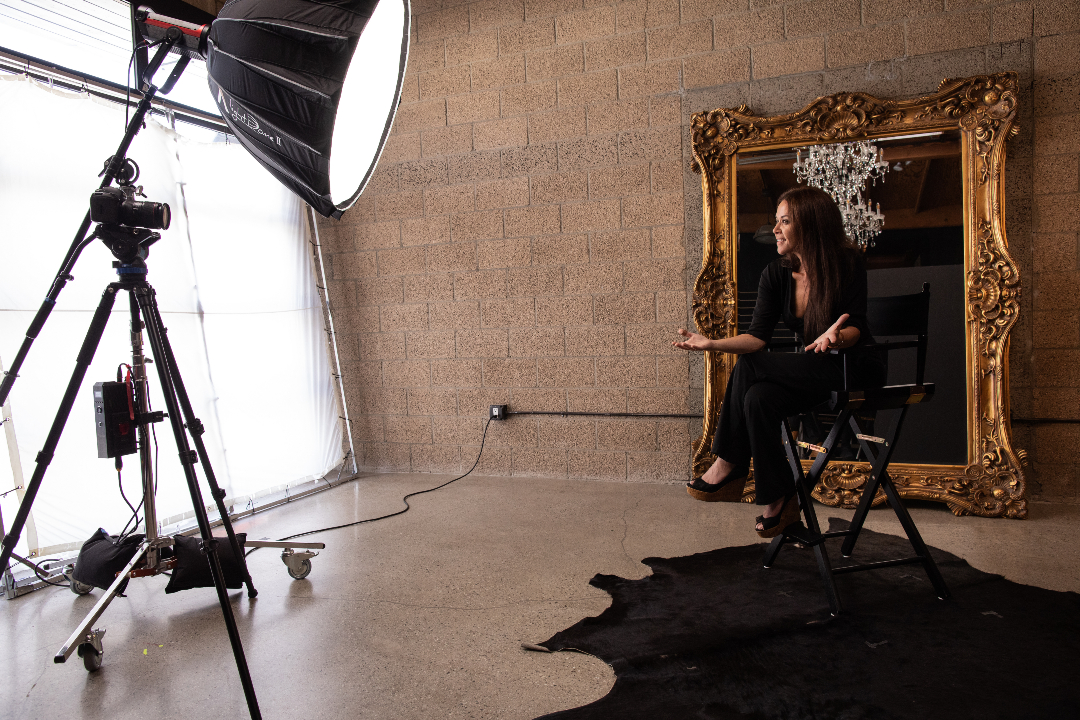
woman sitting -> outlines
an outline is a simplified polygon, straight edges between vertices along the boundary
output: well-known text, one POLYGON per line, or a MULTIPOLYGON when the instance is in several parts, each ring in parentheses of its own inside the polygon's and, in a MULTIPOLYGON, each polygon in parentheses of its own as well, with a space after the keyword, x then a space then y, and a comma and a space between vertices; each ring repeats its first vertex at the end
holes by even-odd
MULTIPOLYGON (((780 429, 782 419, 809 410, 828 399, 831 391, 844 388, 843 359, 829 350, 840 348, 856 349, 873 342, 866 323, 867 276, 862 252, 845 236, 842 214, 833 199, 821 189, 799 186, 780 195, 774 231, 779 258, 768 265, 761 275, 752 323, 746 334, 714 340, 680 328, 682 339, 671 344, 685 350, 725 352, 740 355, 727 386, 711 451, 718 458, 705 474, 688 484, 688 493, 697 500, 737 502, 741 498, 753 458, 757 504, 766 506, 755 527, 760 537, 774 537, 800 518, 793 475, 783 449, 780 429), (764 353, 779 319, 797 336, 800 344, 813 337, 801 353, 764 353)), ((877 352, 848 353, 854 383, 866 387, 883 384, 886 367, 877 352)))

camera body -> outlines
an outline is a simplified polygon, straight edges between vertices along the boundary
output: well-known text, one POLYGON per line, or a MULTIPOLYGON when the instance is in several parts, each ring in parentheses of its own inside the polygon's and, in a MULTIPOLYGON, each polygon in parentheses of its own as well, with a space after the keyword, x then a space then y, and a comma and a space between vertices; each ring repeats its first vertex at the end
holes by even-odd
POLYGON ((148 201, 139 201, 134 199, 136 190, 131 184, 118 187, 105 187, 92 192, 90 199, 91 221, 102 224, 151 229, 168 229, 171 219, 171 212, 168 204, 148 201))

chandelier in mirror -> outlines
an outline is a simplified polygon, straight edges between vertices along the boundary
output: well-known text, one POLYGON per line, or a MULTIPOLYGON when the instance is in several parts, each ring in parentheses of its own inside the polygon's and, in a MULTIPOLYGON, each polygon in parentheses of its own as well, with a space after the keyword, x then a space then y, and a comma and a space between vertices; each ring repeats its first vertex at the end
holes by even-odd
POLYGON ((884 222, 879 203, 874 209, 869 200, 863 201, 862 192, 868 179, 874 183, 888 171, 889 167, 883 158, 883 151, 868 141, 854 142, 813 146, 799 149, 793 169, 799 182, 822 189, 835 199, 844 218, 845 229, 850 239, 864 249, 874 244, 874 239, 882 230, 884 222), (807 153, 806 159, 801 156, 804 149, 807 153))

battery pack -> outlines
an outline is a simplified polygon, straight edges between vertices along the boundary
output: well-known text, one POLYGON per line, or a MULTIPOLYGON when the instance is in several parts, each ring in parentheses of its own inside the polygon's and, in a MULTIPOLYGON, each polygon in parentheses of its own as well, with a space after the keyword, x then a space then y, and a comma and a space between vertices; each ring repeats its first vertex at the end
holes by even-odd
POLYGON ((135 453, 137 449, 137 439, 136 424, 131 419, 127 385, 122 382, 102 382, 94 384, 95 423, 99 458, 112 458, 135 453))

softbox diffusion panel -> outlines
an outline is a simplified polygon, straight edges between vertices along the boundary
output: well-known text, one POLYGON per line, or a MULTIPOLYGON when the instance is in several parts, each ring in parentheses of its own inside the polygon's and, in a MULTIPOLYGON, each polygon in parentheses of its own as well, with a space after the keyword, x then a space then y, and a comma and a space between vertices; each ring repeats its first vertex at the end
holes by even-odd
POLYGON ((210 31, 206 52, 210 88, 230 129, 251 154, 278 179, 325 217, 338 217, 355 202, 372 175, 396 114, 407 60, 410 16, 409 0, 323 0, 232 0, 222 8, 210 31))

